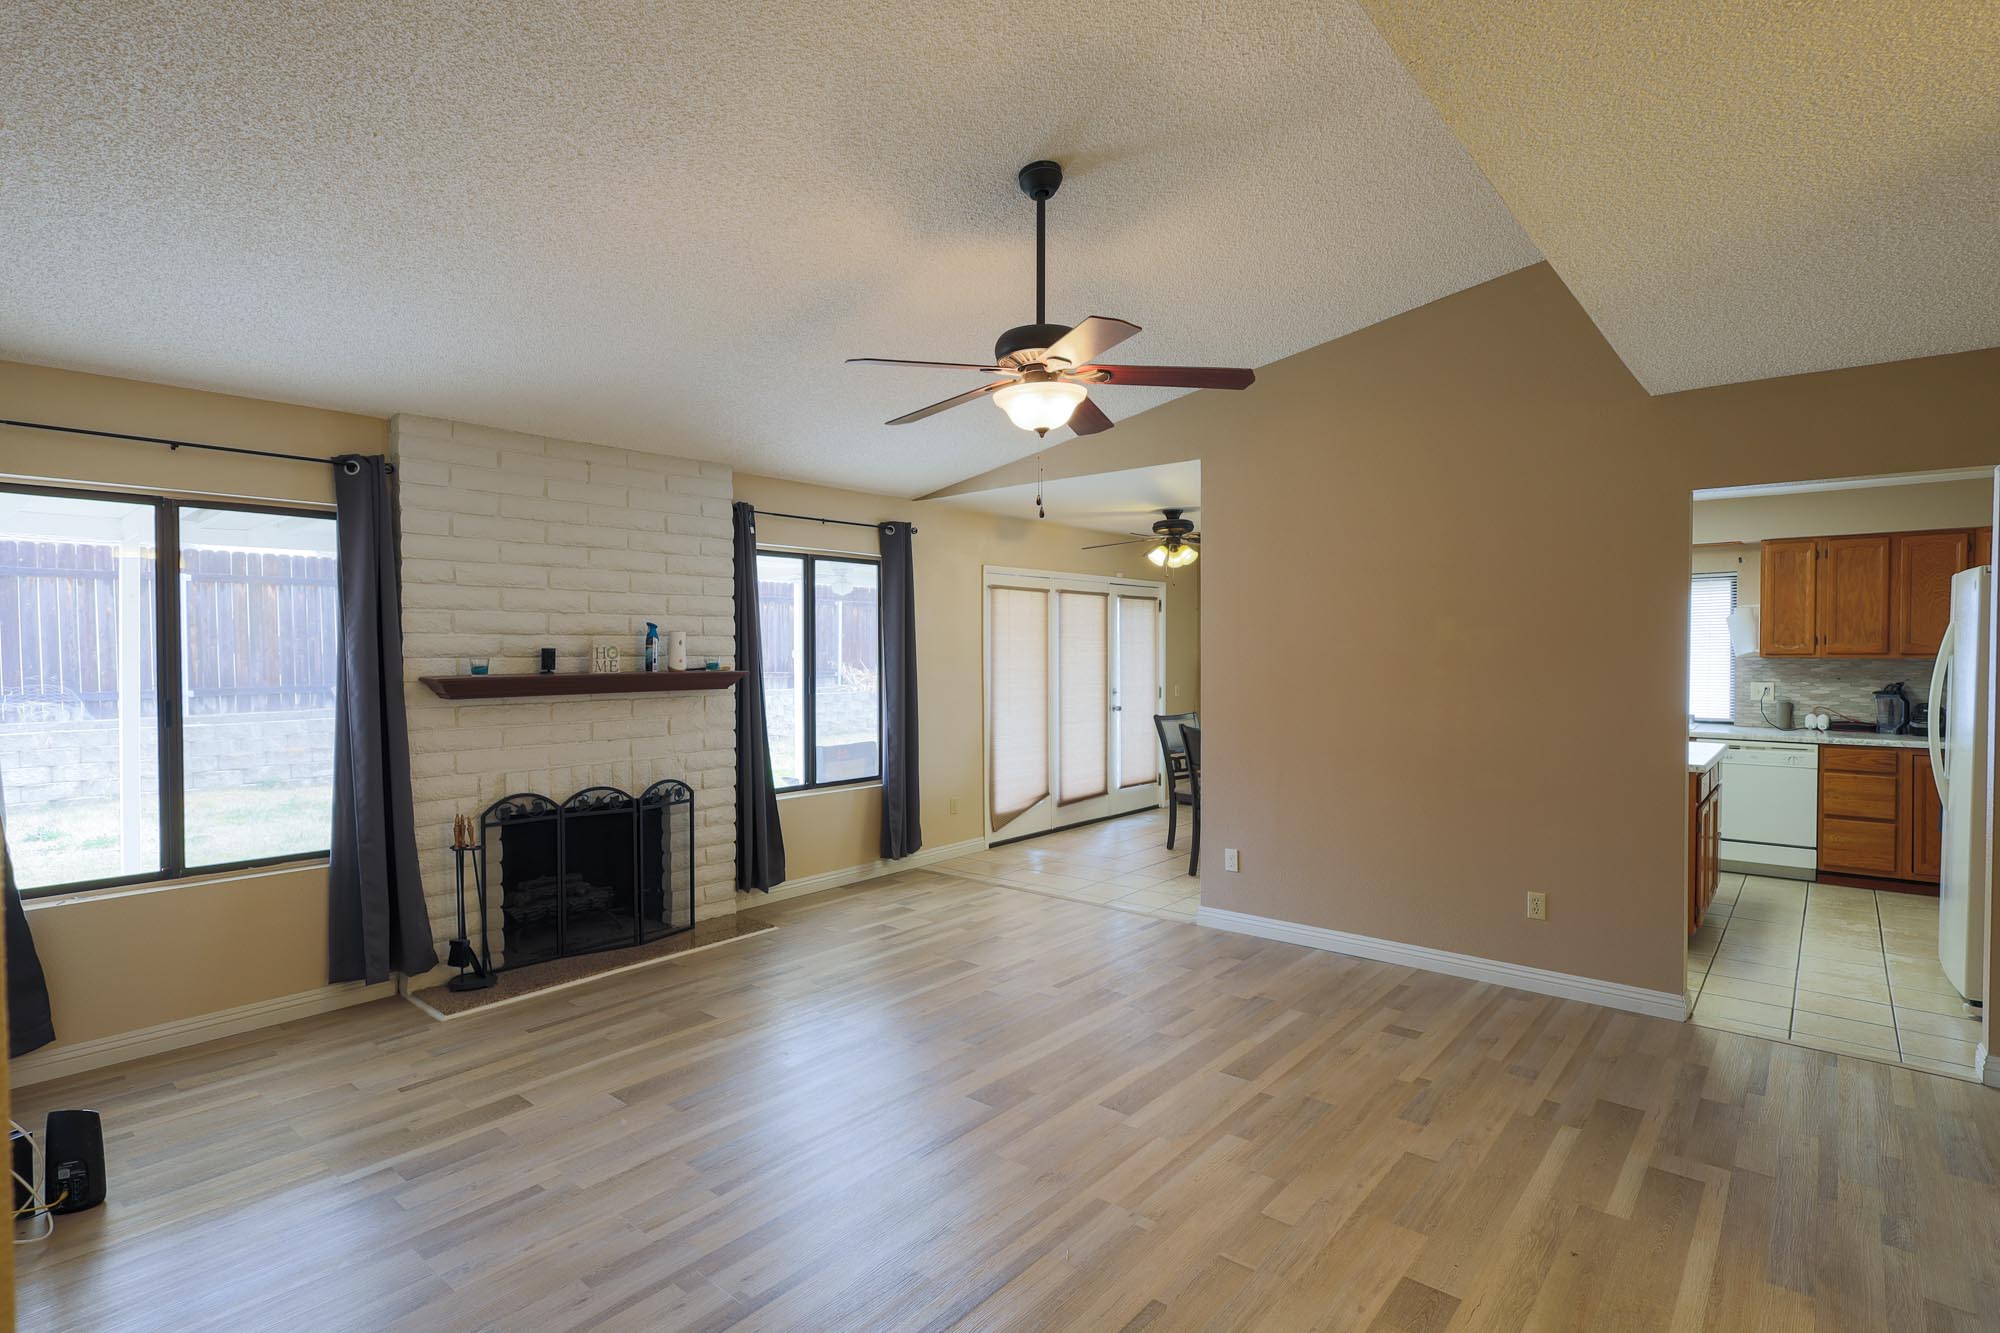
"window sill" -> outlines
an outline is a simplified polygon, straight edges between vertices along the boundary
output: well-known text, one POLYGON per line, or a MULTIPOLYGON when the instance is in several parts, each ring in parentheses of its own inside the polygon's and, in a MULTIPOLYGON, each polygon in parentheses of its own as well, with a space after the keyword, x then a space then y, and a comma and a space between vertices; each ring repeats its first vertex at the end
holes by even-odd
POLYGON ((879 790, 882 784, 878 778, 856 782, 782 791, 777 792, 777 799, 781 802, 812 797, 848 793, 873 789, 879 790))
POLYGON ((73 890, 57 890, 38 894, 32 888, 23 893, 23 909, 30 914, 42 909, 88 902, 103 902, 116 899, 231 883, 297 873, 303 870, 326 869, 330 863, 326 857, 318 857, 247 868, 190 874, 178 878, 73 890))

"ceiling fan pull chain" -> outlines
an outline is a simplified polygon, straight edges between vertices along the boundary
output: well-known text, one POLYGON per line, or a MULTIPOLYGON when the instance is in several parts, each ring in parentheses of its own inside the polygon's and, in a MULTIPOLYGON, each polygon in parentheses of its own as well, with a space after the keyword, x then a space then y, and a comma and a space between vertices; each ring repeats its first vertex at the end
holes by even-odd
POLYGON ((1042 455, 1037 454, 1037 485, 1036 504, 1038 512, 1038 518, 1046 518, 1043 497, 1043 462, 1042 455))

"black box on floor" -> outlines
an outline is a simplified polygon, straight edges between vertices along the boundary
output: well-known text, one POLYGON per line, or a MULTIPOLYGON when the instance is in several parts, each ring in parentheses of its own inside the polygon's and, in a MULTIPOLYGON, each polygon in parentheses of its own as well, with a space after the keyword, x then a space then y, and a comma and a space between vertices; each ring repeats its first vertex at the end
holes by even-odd
POLYGON ((91 1208, 105 1202, 106 1189, 101 1121, 97 1112, 90 1110, 56 1110, 48 1114, 44 1143, 44 1198, 53 1213, 70 1213, 91 1208))

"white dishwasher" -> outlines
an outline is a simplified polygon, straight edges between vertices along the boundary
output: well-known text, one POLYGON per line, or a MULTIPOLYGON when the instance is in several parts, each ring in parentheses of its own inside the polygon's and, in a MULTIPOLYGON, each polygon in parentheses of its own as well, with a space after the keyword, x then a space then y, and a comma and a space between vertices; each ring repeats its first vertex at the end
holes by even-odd
POLYGON ((1816 745, 1753 741, 1729 741, 1723 760, 1721 800, 1721 863, 1724 869, 1811 880, 1816 869, 1818 812, 1817 753, 1816 745))

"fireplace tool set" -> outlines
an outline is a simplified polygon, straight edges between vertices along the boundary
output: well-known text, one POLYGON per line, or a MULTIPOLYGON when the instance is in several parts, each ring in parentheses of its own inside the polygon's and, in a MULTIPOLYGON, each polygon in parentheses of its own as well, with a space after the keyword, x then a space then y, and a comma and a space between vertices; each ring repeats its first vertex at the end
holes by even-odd
POLYGON ((456 873, 457 937, 449 941, 447 963, 461 971, 446 984, 451 991, 466 991, 488 988, 495 984, 488 939, 486 870, 484 848, 478 839, 476 822, 469 816, 454 815, 452 846, 456 873), (468 860, 472 864, 480 926, 480 947, 475 955, 468 937, 466 894, 466 872, 468 860))

